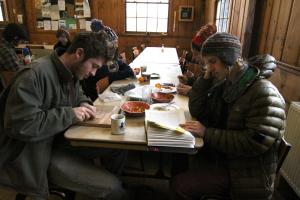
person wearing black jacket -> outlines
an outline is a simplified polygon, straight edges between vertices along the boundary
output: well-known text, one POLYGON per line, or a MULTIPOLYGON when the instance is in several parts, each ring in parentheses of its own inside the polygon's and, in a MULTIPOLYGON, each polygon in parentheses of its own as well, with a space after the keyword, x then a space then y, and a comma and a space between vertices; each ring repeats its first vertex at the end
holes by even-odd
POLYGON ((119 66, 114 69, 118 68, 118 70, 114 71, 110 71, 108 65, 105 65, 98 69, 95 75, 90 77, 86 79, 82 82, 82 88, 85 94, 86 95, 91 98, 92 102, 96 100, 98 96, 98 93, 103 91, 103 90, 108 87, 108 85, 117 80, 121 80, 135 75, 135 71, 131 69, 131 67, 118 58, 114 64, 119 66), (104 89, 98 88, 100 87, 104 89))
MULTIPOLYGON (((82 81, 82 88, 86 96, 90 97, 93 102, 97 99, 99 93, 103 92, 113 81, 120 80, 130 77, 134 76, 139 73, 139 69, 131 69, 131 67, 125 63, 120 58, 117 49, 114 59, 111 61, 107 62, 107 64, 98 69, 95 75, 86 79, 82 81)), ((94 32, 104 31, 107 33, 109 40, 113 43, 118 47, 118 37, 116 33, 109 27, 104 25, 102 20, 94 19, 91 22, 91 30, 94 32)))

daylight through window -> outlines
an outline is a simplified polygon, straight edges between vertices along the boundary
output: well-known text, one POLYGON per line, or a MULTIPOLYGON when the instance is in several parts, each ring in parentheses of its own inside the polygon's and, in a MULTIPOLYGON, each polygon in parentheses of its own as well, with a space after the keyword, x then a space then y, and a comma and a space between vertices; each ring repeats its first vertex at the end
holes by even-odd
POLYGON ((169 0, 126 0, 126 31, 129 32, 167 32, 168 24, 168 16, 169 4, 169 0))
POLYGON ((227 32, 228 29, 229 19, 230 0, 218 0, 217 5, 216 19, 217 31, 220 32, 227 32))

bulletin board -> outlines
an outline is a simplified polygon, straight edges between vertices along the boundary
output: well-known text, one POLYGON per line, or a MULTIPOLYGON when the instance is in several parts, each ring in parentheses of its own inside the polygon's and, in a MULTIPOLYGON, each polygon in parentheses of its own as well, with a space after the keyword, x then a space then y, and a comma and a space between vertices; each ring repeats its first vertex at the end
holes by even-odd
POLYGON ((91 15, 91 11, 90 7, 89 0, 35 0, 35 5, 36 26, 37 30, 51 31, 55 31, 59 29, 59 28, 63 28, 69 30, 85 30, 90 31, 91 15))

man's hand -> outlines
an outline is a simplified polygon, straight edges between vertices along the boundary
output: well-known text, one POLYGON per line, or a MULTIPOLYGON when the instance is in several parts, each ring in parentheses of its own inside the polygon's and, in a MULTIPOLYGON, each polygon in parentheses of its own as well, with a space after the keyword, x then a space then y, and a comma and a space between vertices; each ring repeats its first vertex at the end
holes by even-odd
POLYGON ((205 133, 206 127, 203 125, 198 121, 188 121, 184 124, 180 124, 181 127, 197 136, 203 138, 205 133))
POLYGON ((96 107, 92 106, 87 103, 81 103, 80 107, 77 107, 73 108, 73 110, 77 118, 81 121, 89 120, 90 119, 94 119, 96 115, 96 107))
POLYGON ((178 94, 185 95, 185 97, 192 88, 191 86, 180 83, 179 85, 178 83, 177 90, 178 94))

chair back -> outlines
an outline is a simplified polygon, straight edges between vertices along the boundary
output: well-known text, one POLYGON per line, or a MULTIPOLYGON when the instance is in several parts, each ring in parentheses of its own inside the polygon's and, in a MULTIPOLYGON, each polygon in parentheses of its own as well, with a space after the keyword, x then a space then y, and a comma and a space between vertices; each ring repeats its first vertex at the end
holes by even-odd
POLYGON ((278 158, 278 162, 276 170, 276 173, 277 175, 286 157, 292 146, 291 144, 286 141, 284 137, 283 137, 279 145, 277 154, 278 158))

